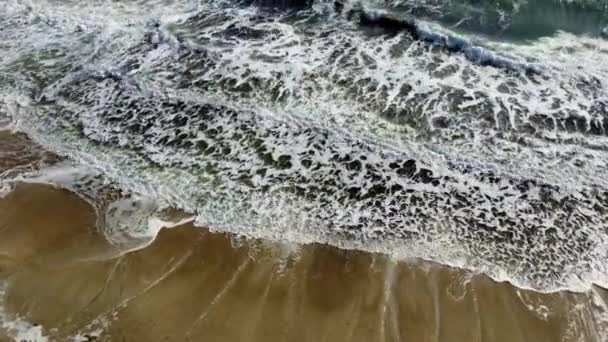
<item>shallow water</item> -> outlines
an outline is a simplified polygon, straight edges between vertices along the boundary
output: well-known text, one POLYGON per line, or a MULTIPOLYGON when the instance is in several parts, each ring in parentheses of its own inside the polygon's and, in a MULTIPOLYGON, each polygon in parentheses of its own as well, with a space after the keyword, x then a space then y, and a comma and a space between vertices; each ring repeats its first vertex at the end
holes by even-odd
MULTIPOLYGON (((608 286, 608 179, 605 175, 608 162, 608 41, 600 33, 607 27, 606 4, 601 1, 329 1, 153 1, 6 1, 0 4, 0 128, 0 197, 7 199, 15 182, 55 185, 78 196, 95 208, 94 226, 110 257, 152 249, 163 226, 189 222, 220 237, 234 236, 286 246, 332 246, 356 255, 372 255, 388 265, 416 259, 453 267, 542 293, 573 291, 585 294, 572 297, 579 304, 593 297, 597 288, 608 286)), ((604 304, 581 320, 590 325, 582 334, 601 334, 597 316, 604 304)), ((400 336, 401 325, 394 322, 381 336, 400 336)))
POLYGON ((174 341, 446 341, 602 341, 607 335, 608 320, 606 304, 608 293, 597 287, 585 293, 564 292, 545 294, 518 289, 509 284, 493 282, 487 277, 420 261, 394 262, 381 255, 339 249, 319 244, 290 247, 270 242, 239 239, 188 225, 161 230, 152 244, 142 249, 125 254, 106 240, 95 228, 95 214, 91 207, 74 194, 61 189, 40 185, 18 184, 11 193, 0 200, 0 256, 0 278, 3 284, 0 334, 3 329, 10 336, 39 336, 35 341, 118 341, 123 340, 174 341))
MULTIPOLYGON (((483 41, 481 36, 461 36, 436 22, 415 22, 409 31, 407 21, 393 21, 370 30, 370 24, 336 12, 332 3, 318 2, 309 10, 284 13, 226 2, 158 4, 43 2, 28 6, 16 3, 4 15, 7 50, 3 55, 4 111, 14 120, 12 127, 26 133, 41 145, 114 181, 120 190, 150 201, 158 208, 173 207, 197 214, 197 224, 223 232, 294 243, 317 242, 387 254, 397 258, 421 258, 485 273, 494 278, 545 291, 588 288, 592 284, 605 284, 607 271, 605 219, 608 182, 606 178, 606 91, 608 42, 596 37, 577 36, 563 32, 521 46, 498 41, 483 41)), ((127 228, 142 236, 155 234, 145 226, 127 228)), ((362 7, 362 16, 373 10, 362 7)))

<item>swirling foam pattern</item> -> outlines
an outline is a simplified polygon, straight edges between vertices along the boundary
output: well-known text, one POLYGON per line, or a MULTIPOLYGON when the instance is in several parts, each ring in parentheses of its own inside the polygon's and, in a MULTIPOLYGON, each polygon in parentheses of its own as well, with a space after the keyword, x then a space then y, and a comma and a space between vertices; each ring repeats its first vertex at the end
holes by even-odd
MULTIPOLYGON (((598 4, 538 2, 568 16, 588 15, 597 27, 583 32, 556 26, 517 42, 516 24, 504 24, 502 36, 461 24, 450 29, 452 18, 469 2, 441 2, 381 4, 394 17, 412 21, 427 38, 402 30, 367 27, 326 1, 289 11, 217 0, 202 4, 180 0, 173 4, 149 2, 8 2, 0 13, 0 84, 2 111, 12 116, 12 125, 51 150, 99 170, 129 192, 156 199, 160 207, 172 206, 196 213, 198 224, 240 235, 303 243, 312 241, 386 253, 399 258, 417 257, 487 273, 491 277, 540 290, 583 289, 593 284, 608 284, 608 179, 606 175, 608 156, 608 43, 599 36, 607 11, 598 4), (475 62, 468 54, 481 51, 521 65, 539 65, 539 73, 475 62), (468 53, 434 42, 434 34, 467 42, 468 53)), ((512 22, 527 10, 523 4, 500 2, 488 12, 500 12, 512 22)), ((364 3, 361 10, 378 9, 378 3, 364 3)))

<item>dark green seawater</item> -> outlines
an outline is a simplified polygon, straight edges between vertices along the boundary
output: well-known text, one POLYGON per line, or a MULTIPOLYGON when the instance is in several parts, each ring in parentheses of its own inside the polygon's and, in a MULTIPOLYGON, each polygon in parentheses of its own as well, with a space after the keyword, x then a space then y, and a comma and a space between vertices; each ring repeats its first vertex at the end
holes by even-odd
POLYGON ((406 0, 395 3, 394 8, 411 14, 416 17, 439 21, 440 23, 466 31, 501 39, 518 41, 535 39, 545 36, 553 35, 559 31, 564 31, 575 34, 598 36, 608 24, 608 1, 600 0, 434 0, 428 1, 406 0))

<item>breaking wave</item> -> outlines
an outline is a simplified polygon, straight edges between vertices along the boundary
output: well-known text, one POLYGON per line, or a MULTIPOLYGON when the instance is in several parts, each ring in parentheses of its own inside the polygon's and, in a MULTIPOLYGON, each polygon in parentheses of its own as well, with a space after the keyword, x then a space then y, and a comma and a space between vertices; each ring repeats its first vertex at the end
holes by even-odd
MULTIPOLYGON (((146 212, 169 207, 195 213, 197 224, 249 237, 301 243, 316 242, 389 254, 397 258, 421 258, 485 273, 496 279, 543 291, 587 289, 591 284, 608 285, 608 262, 608 179, 605 175, 608 159, 608 42, 600 37, 607 13, 601 3, 540 1, 529 12, 547 5, 571 19, 586 15, 590 29, 570 30, 567 24, 521 38, 516 35, 517 22, 526 10, 525 3, 500 1, 498 7, 480 7, 488 13, 501 12, 502 34, 478 23, 452 23, 473 1, 335 3, 320 1, 282 11, 257 3, 253 5, 220 0, 200 3, 194 1, 152 2, 9 1, 0 7, 0 119, 50 150, 102 175, 136 198, 152 199, 154 204, 141 204, 146 212)), ((142 226, 126 222, 122 227, 142 226)))

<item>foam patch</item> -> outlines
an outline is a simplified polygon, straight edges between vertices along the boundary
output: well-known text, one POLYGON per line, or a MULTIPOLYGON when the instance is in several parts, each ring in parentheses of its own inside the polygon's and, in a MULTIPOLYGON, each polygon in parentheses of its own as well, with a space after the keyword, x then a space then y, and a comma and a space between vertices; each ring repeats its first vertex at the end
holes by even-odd
MULTIPOLYGON (((422 258, 486 273, 494 278, 541 290, 586 289, 593 284, 606 284, 608 271, 606 221, 608 202, 607 110, 608 48, 605 41, 591 37, 575 37, 564 33, 525 45, 486 41, 487 50, 478 50, 472 45, 457 49, 459 40, 445 38, 445 45, 432 44, 434 37, 462 37, 430 22, 422 40, 404 32, 377 35, 333 11, 333 4, 319 1, 307 11, 279 13, 214 1, 194 8, 188 2, 147 13, 146 6, 117 4, 88 17, 89 7, 73 4, 49 16, 52 6, 40 4, 29 15, 54 17, 52 26, 33 20, 20 26, 27 16, 16 10, 5 15, 12 20, 7 34, 24 38, 8 48, 12 56, 0 63, 0 75, 20 88, 28 100, 7 108, 17 128, 39 143, 102 175, 131 197, 117 207, 110 219, 116 233, 147 237, 157 208, 173 207, 196 214, 196 224, 239 235, 295 243, 319 242, 389 254, 397 258, 422 258), (543 73, 510 72, 470 61, 486 56, 485 51, 511 56, 509 60, 543 66, 543 73), (136 203, 135 215, 124 205, 136 203), (24 71, 16 76, 8 72, 10 68, 24 71), (113 17, 109 25, 99 19, 113 17)), ((464 35, 462 42, 478 38, 464 35)))

